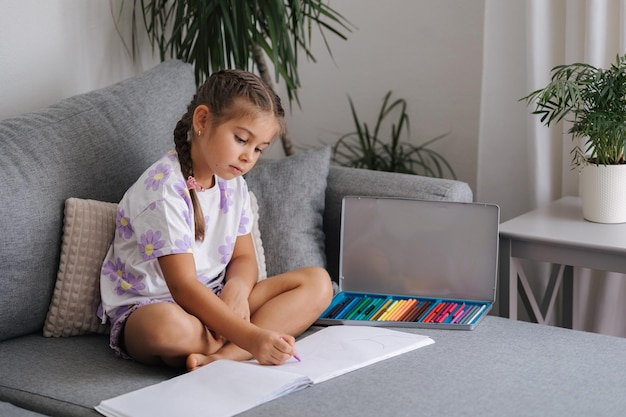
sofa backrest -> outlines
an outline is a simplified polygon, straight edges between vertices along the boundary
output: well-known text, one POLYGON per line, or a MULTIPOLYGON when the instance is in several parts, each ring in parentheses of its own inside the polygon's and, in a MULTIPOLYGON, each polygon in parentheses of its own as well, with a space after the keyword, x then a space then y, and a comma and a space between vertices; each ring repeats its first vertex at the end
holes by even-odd
POLYGON ((140 75, 105 88, 69 98, 42 110, 0 122, 0 272, 0 340, 40 331, 44 323, 57 275, 62 232, 64 202, 69 196, 113 202, 119 201, 125 191, 147 167, 173 146, 172 132, 196 90, 192 66, 176 61, 167 61, 140 75))

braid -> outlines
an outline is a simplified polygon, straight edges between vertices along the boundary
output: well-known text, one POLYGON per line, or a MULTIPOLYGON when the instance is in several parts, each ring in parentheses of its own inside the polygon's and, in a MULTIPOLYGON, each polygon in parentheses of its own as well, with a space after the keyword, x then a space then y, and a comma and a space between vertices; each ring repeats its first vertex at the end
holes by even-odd
MULTIPOLYGON (((211 115, 211 124, 215 126, 238 117, 254 115, 263 112, 274 115, 279 125, 278 135, 283 135, 286 129, 284 119, 285 113, 279 97, 275 93, 261 78, 247 71, 233 69, 219 71, 212 74, 206 82, 198 89, 181 120, 177 123, 174 133, 174 142, 182 172, 185 179, 194 175, 191 157, 191 150, 192 142, 189 138, 193 137, 194 132, 192 131, 193 115, 198 105, 205 105, 209 108, 211 115), (236 99, 244 99, 244 106, 234 102, 236 99)), ((203 213, 195 190, 189 190, 194 210, 195 240, 203 240, 205 235, 205 225, 203 213)))
MULTIPOLYGON (((177 124, 174 133, 174 139, 175 147, 183 176, 185 179, 193 175, 193 170, 191 156, 191 141, 187 138, 194 133, 190 131, 193 112, 196 106, 194 104, 196 97, 194 99, 188 108, 187 112, 177 124)), ((194 212, 195 232, 195 240, 203 241, 205 233, 205 224, 202 209, 195 190, 189 190, 194 212)))

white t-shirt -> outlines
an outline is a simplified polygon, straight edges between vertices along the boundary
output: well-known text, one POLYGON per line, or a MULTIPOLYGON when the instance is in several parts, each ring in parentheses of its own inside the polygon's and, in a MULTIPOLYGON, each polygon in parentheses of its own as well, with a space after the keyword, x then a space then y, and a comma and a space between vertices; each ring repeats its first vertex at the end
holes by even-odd
POLYGON ((193 208, 188 189, 175 151, 171 151, 147 169, 129 189, 118 205, 115 237, 103 263, 100 282, 102 307, 112 321, 131 306, 151 301, 172 299, 158 262, 158 257, 178 253, 193 253, 197 272, 198 280, 217 293, 222 289, 225 269, 231 258, 237 237, 250 233, 252 226, 252 215, 247 185, 241 176, 228 181, 215 176, 215 186, 197 194, 204 216, 206 227, 204 241, 195 241, 193 208))

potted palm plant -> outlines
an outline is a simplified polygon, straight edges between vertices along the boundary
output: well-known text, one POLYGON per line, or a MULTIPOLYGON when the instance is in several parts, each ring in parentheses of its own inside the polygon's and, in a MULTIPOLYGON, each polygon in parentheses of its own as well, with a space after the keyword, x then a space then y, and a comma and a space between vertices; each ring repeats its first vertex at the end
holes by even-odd
MULTIPOLYGON (((237 68, 251 71, 255 65, 259 74, 269 86, 273 86, 272 78, 264 57, 269 57, 274 69, 274 80, 284 80, 290 104, 294 99, 298 102, 297 91, 300 86, 298 71, 299 54, 303 52, 308 59, 315 60, 311 48, 311 31, 313 27, 318 27, 330 53, 326 37, 327 32, 345 40, 344 32, 350 31, 351 24, 325 1, 313 0, 286 0, 261 2, 254 0, 209 0, 203 1, 181 0, 133 0, 133 16, 138 16, 143 23, 153 48, 158 48, 160 59, 177 58, 194 65, 196 80, 199 85, 212 72, 227 68, 237 68)), ((292 143, 286 135, 281 140, 285 154, 290 156, 293 152, 292 143)), ((133 18, 133 56, 136 51, 136 22, 133 18)))
POLYGON ((572 134, 572 139, 581 141, 572 149, 572 165, 580 171, 580 193, 582 198, 584 219, 601 223, 626 223, 626 166, 624 156, 624 150, 626 143, 626 55, 617 57, 615 62, 607 69, 599 68, 583 63, 577 63, 556 66, 551 71, 551 81, 543 88, 535 91, 521 99, 534 106, 533 114, 540 115, 542 124, 549 126, 562 120, 572 123, 567 133, 572 134))

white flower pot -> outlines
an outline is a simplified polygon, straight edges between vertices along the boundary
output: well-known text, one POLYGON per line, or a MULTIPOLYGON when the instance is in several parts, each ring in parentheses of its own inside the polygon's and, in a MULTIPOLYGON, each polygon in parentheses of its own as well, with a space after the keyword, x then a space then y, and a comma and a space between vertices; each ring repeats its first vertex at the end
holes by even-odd
POLYGON ((580 173, 580 192, 582 200, 583 217, 587 220, 600 223, 626 223, 626 165, 604 165, 586 164, 582 169, 580 173))

